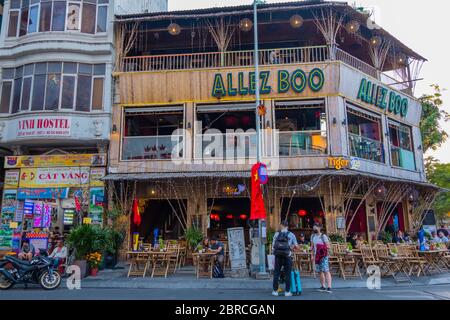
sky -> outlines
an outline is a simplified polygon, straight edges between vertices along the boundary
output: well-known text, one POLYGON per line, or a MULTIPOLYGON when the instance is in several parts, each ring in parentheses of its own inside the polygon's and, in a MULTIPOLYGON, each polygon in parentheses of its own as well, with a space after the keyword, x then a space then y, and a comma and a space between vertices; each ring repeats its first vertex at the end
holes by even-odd
MULTIPOLYGON (((440 0, 360 0, 356 1, 351 0, 347 3, 374 9, 375 15, 375 22, 388 31, 412 49, 429 60, 424 64, 419 77, 425 79, 417 83, 415 94, 418 97, 426 93, 432 93, 431 84, 439 84, 441 88, 449 89, 442 94, 446 110, 450 112, 450 45, 447 34, 450 30, 450 21, 449 17, 450 7, 450 1, 440 0)), ((248 4, 252 4, 252 0, 169 0, 169 10, 190 9, 248 4)), ((450 163, 450 139, 438 150, 429 154, 444 163, 450 163)), ((450 122, 441 124, 450 135, 450 122)), ((289 2, 289 0, 269 0, 268 3, 289 2)))

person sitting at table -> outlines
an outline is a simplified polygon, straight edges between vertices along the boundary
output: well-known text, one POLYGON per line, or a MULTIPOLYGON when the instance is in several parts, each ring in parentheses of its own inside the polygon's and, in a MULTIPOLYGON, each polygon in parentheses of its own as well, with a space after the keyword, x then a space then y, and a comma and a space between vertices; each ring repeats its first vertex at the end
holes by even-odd
POLYGON ((199 252, 201 250, 208 250, 210 246, 209 239, 206 237, 196 246, 195 251, 195 252, 199 252))
POLYGON ((365 240, 362 234, 361 234, 357 235, 357 236, 355 248, 360 248, 362 244, 363 245, 365 244, 365 240))
POLYGON ((308 245, 311 243, 308 240, 307 241, 304 233, 301 233, 299 236, 299 240, 297 241, 298 245, 308 245))
POLYGON ((21 251, 18 255, 18 258, 22 260, 29 261, 33 260, 32 259, 35 255, 35 249, 33 245, 31 244, 30 243, 28 239, 24 239, 22 245, 21 251))
POLYGON ((449 240, 448 237, 446 237, 443 231, 439 231, 438 234, 439 243, 441 243, 448 244, 449 240))
POLYGON ((358 235, 357 233, 353 233, 349 238, 348 236, 347 242, 351 244, 352 246, 352 248, 356 248, 357 246, 358 235))
POLYGON ((219 264, 223 271, 224 257, 224 244, 218 240, 217 236, 213 236, 211 239, 211 243, 209 249, 210 247, 210 252, 214 252, 216 254, 216 258, 219 264))
POLYGON ((55 269, 59 267, 59 265, 63 263, 67 257, 67 248, 68 247, 64 246, 64 241, 60 238, 57 242, 56 246, 52 252, 49 257, 53 259, 53 266, 55 269))
POLYGON ((395 234, 392 242, 395 243, 399 244, 402 243, 408 243, 409 241, 407 240, 410 240, 406 238, 404 234, 401 230, 398 230, 395 234))
POLYGON ((431 234, 431 242, 434 243, 440 243, 440 239, 437 235, 437 232, 436 231, 432 231, 431 234))

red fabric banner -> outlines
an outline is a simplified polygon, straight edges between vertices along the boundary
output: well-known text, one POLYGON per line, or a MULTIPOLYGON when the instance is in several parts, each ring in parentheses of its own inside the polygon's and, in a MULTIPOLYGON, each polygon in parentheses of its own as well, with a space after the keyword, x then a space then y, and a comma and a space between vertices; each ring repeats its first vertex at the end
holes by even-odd
POLYGON ((136 226, 140 226, 141 222, 141 216, 140 214, 138 200, 134 198, 132 211, 133 215, 133 222, 136 226))
POLYGON ((81 204, 79 199, 78 196, 75 196, 74 199, 75 199, 75 203, 76 211, 79 212, 81 211, 81 204))
POLYGON ((251 174, 251 209, 250 220, 266 219, 267 214, 266 213, 261 185, 260 168, 265 165, 261 163, 257 163, 252 167, 251 174))

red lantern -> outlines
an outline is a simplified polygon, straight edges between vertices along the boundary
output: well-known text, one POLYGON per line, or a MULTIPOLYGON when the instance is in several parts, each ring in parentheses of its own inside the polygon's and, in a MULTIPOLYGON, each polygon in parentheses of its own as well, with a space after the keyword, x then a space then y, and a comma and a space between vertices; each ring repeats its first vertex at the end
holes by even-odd
POLYGON ((234 218, 232 214, 228 214, 226 217, 227 219, 231 219, 230 220, 234 218))
POLYGON ((301 217, 305 217, 307 215, 307 211, 303 209, 301 209, 298 211, 298 215, 301 217))
POLYGON ((249 126, 251 123, 251 117, 246 115, 241 118, 241 122, 242 126, 249 126))
POLYGON ((238 121, 236 117, 234 116, 227 116, 226 118, 225 116, 224 122, 225 120, 225 124, 228 128, 232 127, 235 127, 237 125, 237 121, 238 121))
POLYGON ((322 211, 320 211, 318 212, 320 217, 324 217, 324 212, 322 211))
POLYGON ((242 220, 247 220, 248 216, 245 214, 241 214, 240 217, 242 220))

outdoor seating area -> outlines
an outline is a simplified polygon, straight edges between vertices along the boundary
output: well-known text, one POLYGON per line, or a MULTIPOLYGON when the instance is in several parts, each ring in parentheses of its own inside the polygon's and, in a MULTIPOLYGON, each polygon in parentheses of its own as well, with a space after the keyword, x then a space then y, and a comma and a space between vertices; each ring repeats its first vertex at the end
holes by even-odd
POLYGON ((175 274, 186 262, 186 243, 179 241, 166 241, 163 245, 151 246, 153 245, 143 243, 139 246, 139 250, 127 252, 127 257, 129 261, 129 267, 127 277, 144 277, 149 276, 152 278, 156 276, 164 276, 166 279, 169 274, 175 274))

